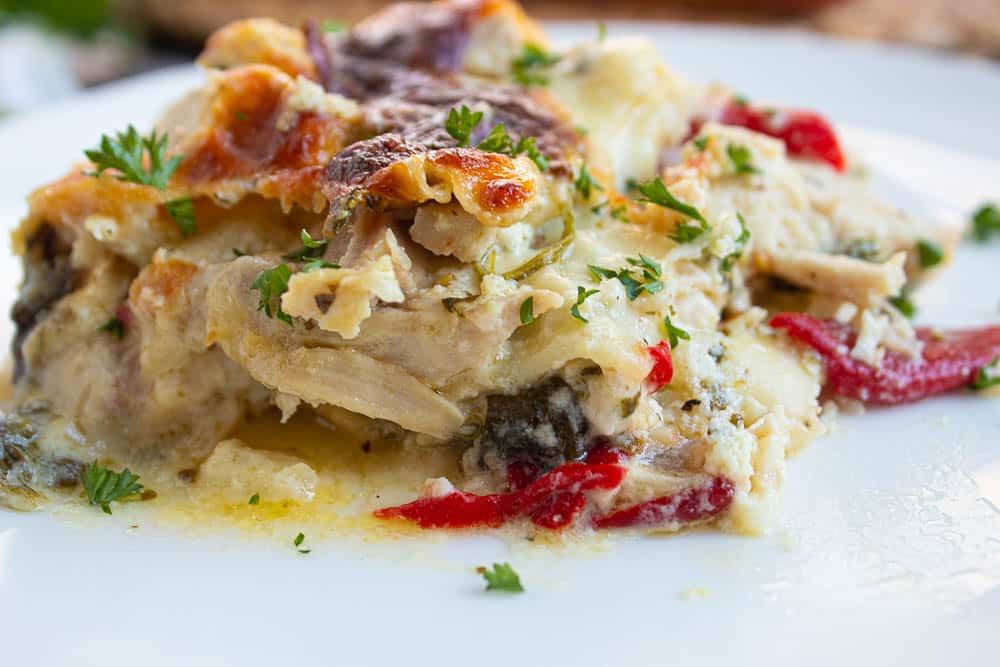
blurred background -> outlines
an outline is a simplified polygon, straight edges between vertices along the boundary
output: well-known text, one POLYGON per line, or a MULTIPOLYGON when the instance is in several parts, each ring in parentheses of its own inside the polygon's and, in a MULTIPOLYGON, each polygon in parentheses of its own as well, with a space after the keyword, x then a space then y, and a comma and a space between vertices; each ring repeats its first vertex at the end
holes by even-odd
MULTIPOLYGON (((228 21, 247 16, 272 16, 296 25, 306 18, 329 19, 348 24, 389 3, 373 0, 0 0, 0 115, 9 114, 69 95, 79 89, 192 59, 209 33, 228 21)), ((1000 61, 1000 0, 614 0, 522 0, 530 14, 545 20, 620 20, 693 22, 796 27, 850 38, 912 43, 926 48, 965 52, 1000 61)))

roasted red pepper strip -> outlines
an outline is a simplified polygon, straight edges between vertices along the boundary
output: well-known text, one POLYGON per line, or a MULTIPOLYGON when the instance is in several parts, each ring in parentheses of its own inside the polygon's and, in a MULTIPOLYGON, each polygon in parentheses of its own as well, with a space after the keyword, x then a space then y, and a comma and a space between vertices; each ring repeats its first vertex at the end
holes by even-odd
POLYGON ((814 159, 828 163, 839 171, 845 171, 846 161, 837 136, 833 128, 827 120, 815 112, 798 110, 780 110, 764 109, 730 101, 721 110, 718 120, 722 124, 739 126, 780 139, 785 143, 787 152, 791 156, 814 159))
MULTIPOLYGON (((836 133, 828 121, 820 115, 812 111, 764 109, 729 101, 713 115, 712 119, 723 124, 742 127, 782 140, 785 144, 787 153, 794 157, 819 160, 830 165, 838 171, 846 170, 846 160, 836 133)), ((688 139, 693 138, 700 130, 706 119, 699 117, 691 121, 688 139)))
POLYGON ((544 475, 521 490, 505 494, 477 495, 455 491, 444 496, 424 498, 399 506, 376 510, 375 516, 381 518, 401 518, 411 520, 426 528, 464 528, 481 526, 496 527, 515 517, 537 513, 540 521, 562 525, 567 525, 584 506, 579 501, 561 498, 567 496, 582 495, 585 491, 614 489, 620 485, 626 474, 625 468, 617 465, 603 464, 568 463, 544 475))
POLYGON ((711 518, 721 513, 731 504, 734 494, 734 487, 731 481, 722 477, 716 477, 704 485, 687 489, 672 495, 653 499, 594 519, 594 528, 651 527, 690 523, 711 518))
POLYGON ((671 382, 674 371, 671 352, 669 344, 664 340, 657 344, 646 349, 654 361, 654 365, 646 379, 651 393, 655 393, 671 382))
POLYGON ((826 364, 827 385, 835 394, 874 404, 890 405, 916 401, 925 397, 969 385, 980 369, 992 362, 1000 353, 1000 326, 994 326, 935 334, 931 328, 917 328, 916 335, 924 344, 922 358, 914 359, 904 353, 888 350, 878 368, 851 357, 849 353, 857 338, 857 332, 851 327, 833 320, 823 320, 804 313, 785 313, 774 316, 770 323, 772 327, 785 330, 790 337, 809 346, 822 356, 826 364))

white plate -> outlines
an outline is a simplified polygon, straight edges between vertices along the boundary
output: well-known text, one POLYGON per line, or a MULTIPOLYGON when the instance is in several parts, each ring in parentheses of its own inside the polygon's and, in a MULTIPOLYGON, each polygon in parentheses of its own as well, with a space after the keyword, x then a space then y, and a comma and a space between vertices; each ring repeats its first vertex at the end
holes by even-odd
MULTIPOLYGON (((614 540, 591 553, 551 552, 527 544, 509 551, 495 538, 406 541, 387 544, 315 540, 307 557, 290 548, 292 532, 269 543, 234 535, 195 535, 148 527, 130 531, 132 509, 70 522, 47 514, 0 514, 0 664, 35 666, 142 664, 142 666, 466 664, 471 665, 841 665, 847 660, 866 665, 994 664, 1000 649, 1000 411, 996 400, 960 395, 842 420, 842 429, 799 455, 789 466, 783 525, 770 537, 755 539, 695 533, 674 539, 614 540), (518 568, 529 592, 520 596, 485 595, 472 567, 508 559, 518 568)), ((813 106, 834 117, 1000 156, 995 110, 1000 107, 1000 74, 995 67, 906 50, 848 45, 797 34, 644 26, 676 65, 696 76, 728 78, 752 96, 813 106)), ((0 125, 0 214, 9 226, 24 212, 23 197, 31 187, 58 175, 105 131, 149 123, 164 104, 198 79, 193 70, 182 68, 142 77, 0 125)), ((989 196, 1000 197, 1000 163, 888 134, 844 128, 850 143, 865 149, 886 194, 918 214, 958 218, 989 196)), ((924 319, 948 326, 996 321, 999 296, 996 268, 1000 248, 964 248, 946 276, 919 298, 924 319)), ((20 268, 1 251, 0 308, 6 310, 14 294, 20 268)), ((558 36, 588 34, 593 26, 562 26, 558 36)), ((612 34, 637 27, 611 26, 612 34)))

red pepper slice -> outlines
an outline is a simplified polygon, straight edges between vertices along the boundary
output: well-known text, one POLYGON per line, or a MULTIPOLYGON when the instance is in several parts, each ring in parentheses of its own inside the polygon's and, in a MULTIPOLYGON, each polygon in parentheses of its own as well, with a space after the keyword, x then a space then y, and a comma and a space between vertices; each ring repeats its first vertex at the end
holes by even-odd
POLYGON ((704 485, 687 489, 675 494, 653 499, 594 519, 593 526, 597 528, 649 527, 689 523, 711 518, 721 513, 731 504, 735 490, 731 481, 722 477, 715 477, 704 485))
POLYGON ((584 506, 582 502, 562 496, 582 496, 585 491, 614 489, 622 483, 626 473, 625 468, 617 465, 603 464, 567 463, 542 476, 521 490, 505 494, 478 495, 456 491, 443 496, 422 498, 403 505, 377 510, 374 515, 379 518, 400 518, 413 521, 425 528, 464 528, 481 526, 496 527, 513 518, 537 513, 539 521, 558 527, 568 524, 584 506))
MULTIPOLYGON (((743 127, 782 140, 785 144, 787 153, 794 157, 819 160, 842 172, 846 169, 846 159, 835 131, 830 123, 818 113, 812 111, 763 109, 735 102, 730 100, 714 114, 713 119, 722 124, 743 127)), ((700 130, 706 120, 700 117, 691 120, 688 139, 694 137, 700 130)))
POLYGON ((827 385, 836 394, 872 404, 890 405, 911 402, 971 384, 979 370, 993 361, 1000 353, 1000 326, 960 330, 937 334, 932 329, 924 327, 916 330, 917 337, 924 342, 922 357, 916 360, 900 352, 887 350, 880 366, 876 368, 851 357, 849 353, 857 338, 857 333, 852 327, 833 320, 823 320, 804 313, 782 313, 771 319, 770 326, 786 331, 790 337, 809 346, 824 358, 826 365, 827 385))
POLYGON ((671 382, 674 371, 671 352, 669 344, 664 340, 657 344, 646 349, 654 361, 654 365, 646 379, 651 393, 655 393, 671 382))
POLYGON ((730 101, 721 110, 718 121, 723 124, 739 126, 783 140, 788 154, 797 157, 814 159, 828 163, 839 171, 845 171, 846 161, 836 133, 830 123, 818 113, 801 110, 780 110, 764 109, 730 101))

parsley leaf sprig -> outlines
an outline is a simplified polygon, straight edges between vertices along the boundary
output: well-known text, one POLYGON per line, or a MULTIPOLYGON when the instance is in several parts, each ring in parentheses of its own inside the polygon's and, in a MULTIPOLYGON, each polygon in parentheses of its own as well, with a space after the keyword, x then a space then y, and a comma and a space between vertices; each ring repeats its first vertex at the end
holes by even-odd
POLYGON ((591 296, 598 293, 599 289, 588 290, 581 286, 577 286, 577 300, 570 310, 572 316, 581 322, 585 324, 590 321, 580 313, 579 307, 591 296))
POLYGON ((629 300, 633 301, 644 292, 651 294, 657 293, 663 289, 663 283, 661 279, 662 269, 660 264, 641 254, 639 256, 626 258, 626 262, 636 269, 625 267, 617 271, 595 265, 587 265, 593 278, 598 281, 605 279, 617 279, 624 287, 629 300), (642 274, 637 277, 634 272, 637 268, 642 274))
POLYGON ((481 121, 485 113, 481 111, 472 112, 466 105, 462 105, 459 109, 451 108, 445 123, 445 128, 449 135, 456 139, 459 147, 465 147, 470 145, 470 137, 472 132, 481 121))
POLYGON ((911 319, 916 315, 917 309, 910 297, 910 293, 908 289, 904 287, 900 294, 896 296, 887 299, 888 303, 901 313, 906 318, 911 319))
POLYGON ((749 148, 743 145, 735 144, 728 144, 726 148, 727 155, 732 163, 735 175, 742 175, 760 173, 761 171, 752 161, 752 154, 749 148))
MULTIPOLYGON (((538 148, 535 137, 520 137, 516 143, 502 122, 491 129, 487 136, 475 146, 480 150, 508 155, 512 157, 524 154, 536 164, 540 171, 547 171, 549 167, 548 161, 538 148)), ((463 105, 459 109, 451 108, 445 124, 446 132, 456 140, 459 147, 469 147, 472 133, 485 116, 483 111, 472 112, 467 106, 463 105)))
POLYGON ((574 187, 576 191, 585 201, 589 201, 592 195, 595 190, 604 191, 604 187, 598 182, 594 180, 588 169, 586 164, 583 164, 574 182, 574 187))
POLYGON ((534 321, 533 302, 533 296, 528 296, 522 303, 520 307, 520 321, 522 325, 530 324, 534 321))
POLYGON ((520 593, 524 592, 519 576, 509 563, 494 563, 491 569, 482 566, 477 568, 477 572, 482 575, 487 584, 485 590, 490 591, 498 591, 512 593, 520 593))
POLYGON ((105 170, 114 169, 120 172, 116 177, 120 181, 152 186, 161 190, 165 189, 167 182, 180 163, 182 158, 178 155, 164 161, 167 139, 166 133, 158 137, 155 128, 148 137, 141 137, 135 127, 130 124, 125 132, 117 132, 114 138, 103 134, 98 148, 84 150, 86 157, 92 161, 97 168, 93 175, 100 176, 105 170), (149 164, 148 169, 144 162, 144 154, 148 154, 149 164))
POLYGON ((260 295, 258 310, 263 310, 269 318, 274 317, 292 327, 293 323, 291 317, 281 309, 280 297, 288 290, 288 282, 292 274, 290 268, 284 263, 269 269, 262 270, 256 277, 250 288, 259 291, 260 295), (272 307, 276 300, 277 308, 272 307))
POLYGON ((997 373, 998 366, 1000 366, 1000 354, 987 365, 978 371, 970 387, 977 391, 986 389, 1000 384, 1000 373, 997 373))
POLYGON ((932 241, 925 239, 919 239, 916 244, 917 254, 921 268, 931 268, 941 263, 944 258, 944 253, 940 246, 932 241))
POLYGON ((673 325, 669 314, 665 314, 663 320, 667 335, 670 348, 673 349, 679 345, 680 340, 690 340, 690 334, 685 330, 673 325))
POLYGON ((311 549, 306 548, 302 548, 302 544, 303 544, 306 538, 304 533, 299 532, 293 541, 293 546, 297 549, 298 553, 303 554, 307 554, 311 553, 311 549))
MULTIPOLYGON (((97 148, 85 150, 85 155, 97 168, 95 172, 86 172, 98 178, 107 169, 117 170, 116 180, 154 187, 159 190, 165 190, 169 180, 182 161, 182 156, 176 155, 168 159, 165 154, 168 140, 167 133, 158 136, 155 129, 147 136, 142 137, 131 123, 124 132, 117 132, 113 138, 103 134, 97 148)), ((177 224, 186 238, 197 232, 192 201, 189 197, 165 201, 164 205, 168 213, 177 224)))
POLYGON ((973 236, 976 241, 981 242, 987 242, 995 235, 1000 237, 1000 208, 995 204, 984 204, 973 214, 973 236))
POLYGON ((307 230, 302 229, 300 233, 300 238, 302 242, 302 247, 283 256, 284 259, 291 261, 298 261, 317 258, 321 256, 325 250, 328 243, 328 239, 313 239, 307 230))
POLYGON ((144 486, 138 482, 139 477, 135 475, 127 468, 120 473, 98 466, 96 462, 92 462, 85 467, 82 474, 82 482, 90 504, 100 507, 104 513, 111 515, 110 502, 130 500, 144 492, 144 486))
POLYGON ((736 249, 731 253, 722 259, 720 266, 721 271, 728 272, 731 270, 734 263, 741 258, 751 237, 751 233, 741 213, 737 212, 737 218, 741 226, 741 234, 735 239, 736 249))
POLYGON ((544 86, 551 82, 546 70, 559 62, 561 57, 548 52, 538 45, 529 43, 524 45, 521 54, 511 63, 512 75, 515 80, 525 86, 539 85, 544 86))
POLYGON ((651 203, 677 212, 700 223, 700 225, 692 225, 685 222, 680 224, 669 237, 679 243, 685 243, 695 240, 710 229, 707 221, 696 208, 679 200, 671 194, 661 179, 657 178, 653 180, 636 186, 640 194, 639 201, 651 203))

